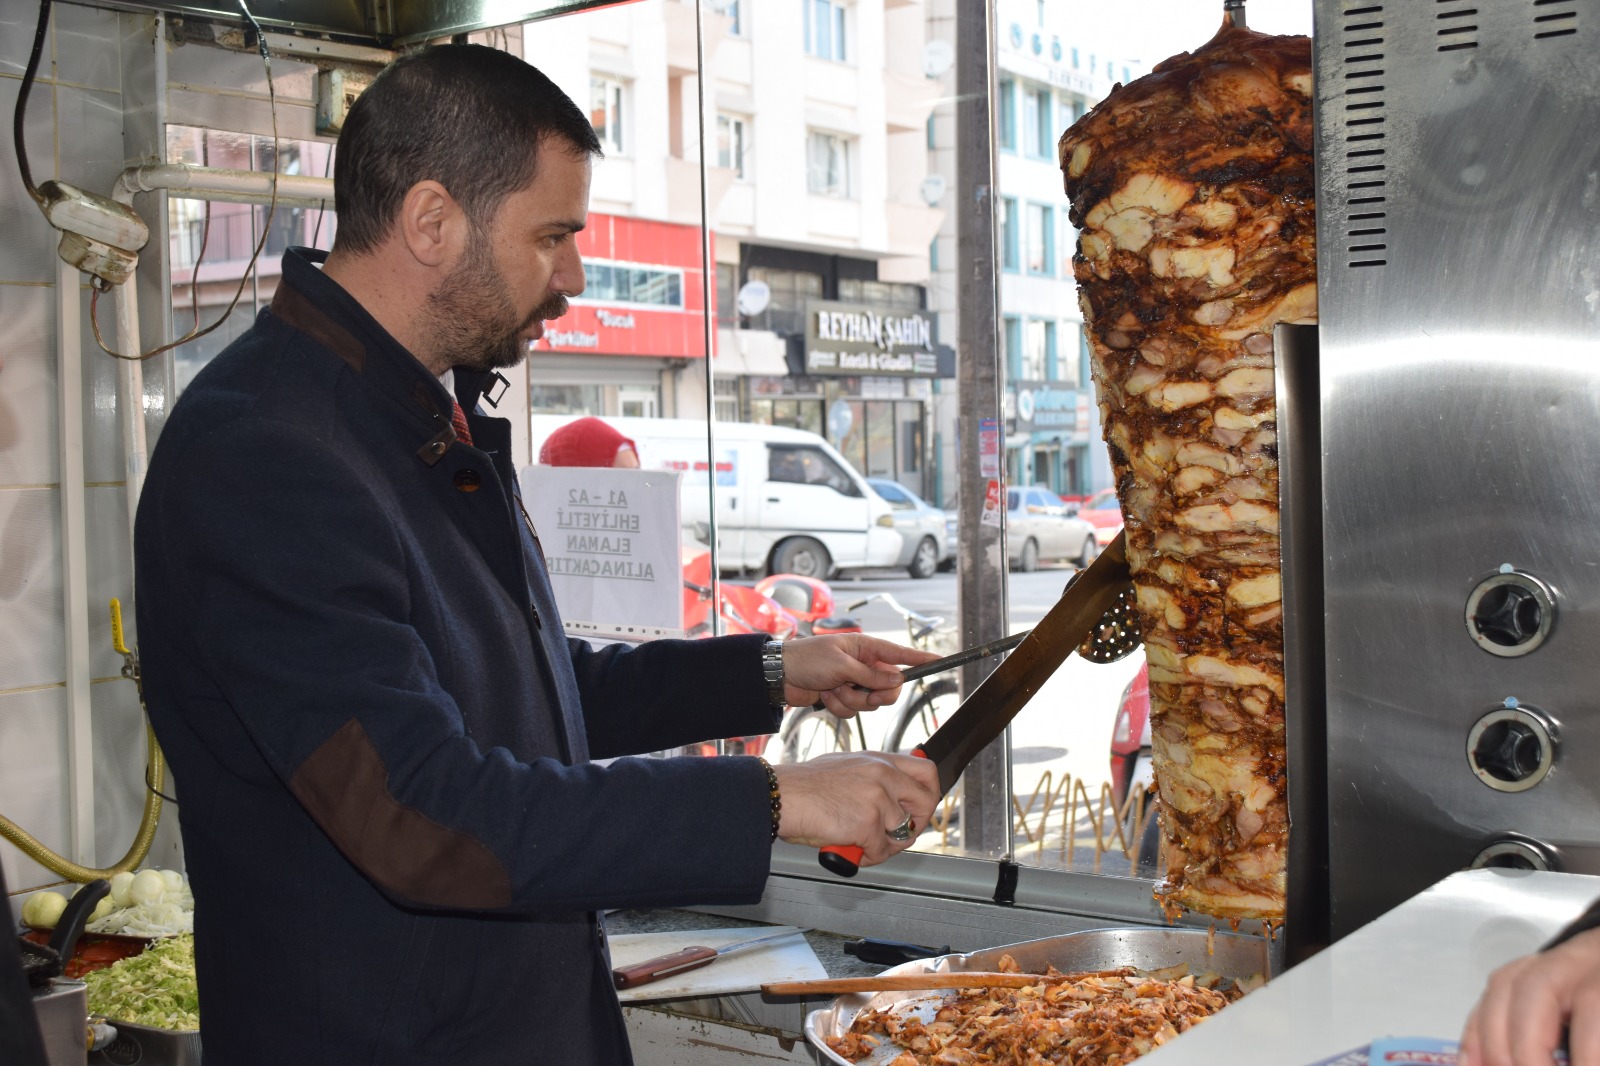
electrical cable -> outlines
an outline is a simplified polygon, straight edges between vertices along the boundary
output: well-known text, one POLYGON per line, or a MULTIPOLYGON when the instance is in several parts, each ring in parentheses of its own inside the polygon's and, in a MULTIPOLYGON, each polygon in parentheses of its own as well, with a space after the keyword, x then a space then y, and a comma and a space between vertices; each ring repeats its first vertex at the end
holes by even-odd
POLYGON ((13 121, 14 144, 21 178, 28 193, 33 200, 41 206, 46 202, 33 182, 25 145, 24 128, 26 105, 41 61, 43 46, 47 33, 52 0, 41 0, 39 17, 33 46, 20 88, 14 110, 13 121))
MULTIPOLYGON (((320 237, 320 232, 328 202, 327 200, 320 200, 316 222, 308 246, 314 248, 318 247, 318 241, 320 237)), ((335 149, 330 148, 325 163, 323 176, 324 180, 329 177, 334 160, 335 149)))
MULTIPOLYGON (((255 272, 259 258, 269 238, 277 206, 280 151, 280 137, 270 50, 265 33, 244 0, 238 0, 241 11, 255 31, 257 47, 263 61, 267 82, 273 138, 271 187, 267 214, 251 258, 227 307, 215 322, 203 329, 192 329, 185 335, 169 343, 136 355, 127 355, 115 351, 107 345, 100 330, 97 314, 98 297, 103 290, 98 278, 91 284, 90 321, 93 335, 101 350, 114 358, 127 361, 143 361, 211 333, 230 318, 242 296, 245 287, 255 272)), ((197 308, 197 286, 191 281, 191 291, 197 308)), ((209 204, 207 210, 207 230, 209 230, 209 204)))

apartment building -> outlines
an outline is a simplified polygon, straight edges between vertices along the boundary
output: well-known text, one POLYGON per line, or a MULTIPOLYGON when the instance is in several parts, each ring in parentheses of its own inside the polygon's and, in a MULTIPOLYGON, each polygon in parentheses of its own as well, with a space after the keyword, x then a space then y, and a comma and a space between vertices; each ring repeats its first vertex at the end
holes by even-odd
POLYGON ((587 107, 607 154, 595 168, 590 227, 579 240, 589 266, 589 289, 529 360, 533 412, 699 417, 706 409, 708 363, 716 412, 720 418, 795 426, 824 434, 864 473, 895 478, 928 493, 929 399, 937 376, 953 377, 954 357, 925 308, 930 245, 944 214, 927 181, 926 128, 940 86, 924 73, 925 14, 919 0, 728 0, 698 14, 692 2, 648 1, 523 27, 523 55, 587 107), (701 131, 704 135, 706 217, 715 287, 708 286, 701 269, 701 131), (700 312, 716 308, 709 339, 700 312))
MULTIPOLYGON (((1073 19, 1075 4, 1038 0, 999 0, 995 7, 997 77, 993 113, 999 191, 995 203, 1000 283, 1000 346, 1008 478, 1019 484, 1044 484, 1064 495, 1084 495, 1110 484, 1111 473, 1101 439, 1071 262, 1078 236, 1069 219, 1055 147, 1060 134, 1119 83, 1141 76, 1147 69, 1096 44, 1073 19)), ((937 269, 931 297, 944 331, 953 331, 956 302, 956 229, 949 219, 939 232, 933 254, 937 269)), ((954 182, 954 111, 941 108, 930 131, 930 165, 954 182)), ((930 35, 950 37, 954 0, 941 0, 930 9, 930 35)), ((953 469, 955 429, 940 422, 935 431, 946 446, 936 464, 953 469)), ((954 403, 940 404, 941 419, 955 417, 954 403)), ((945 75, 946 93, 954 92, 953 75, 945 75)))

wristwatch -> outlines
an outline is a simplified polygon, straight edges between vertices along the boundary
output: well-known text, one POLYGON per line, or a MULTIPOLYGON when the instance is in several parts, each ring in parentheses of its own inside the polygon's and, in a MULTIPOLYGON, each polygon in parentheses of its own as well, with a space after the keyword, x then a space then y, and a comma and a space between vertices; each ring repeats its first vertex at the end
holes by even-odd
POLYGON ((769 640, 763 645, 762 656, 762 666, 769 702, 773 710, 781 713, 787 706, 785 695, 785 680, 783 660, 783 643, 778 640, 769 640))

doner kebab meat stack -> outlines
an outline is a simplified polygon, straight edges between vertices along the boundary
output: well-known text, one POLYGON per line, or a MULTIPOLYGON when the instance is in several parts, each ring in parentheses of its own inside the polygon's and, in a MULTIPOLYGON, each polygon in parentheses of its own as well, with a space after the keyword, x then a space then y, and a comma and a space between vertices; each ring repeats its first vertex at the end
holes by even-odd
POLYGON ((1312 84, 1309 39, 1265 35, 1227 25, 1204 47, 1160 63, 1151 74, 1116 90, 1064 134, 1058 146, 1074 223, 1082 230, 1074 266, 1092 351, 1093 374, 1122 510, 1149 668, 1154 766, 1168 873, 1159 893, 1170 914, 1183 907, 1221 918, 1283 919, 1288 826, 1285 770, 1278 484, 1272 335, 1275 324, 1313 322, 1316 313, 1312 84))

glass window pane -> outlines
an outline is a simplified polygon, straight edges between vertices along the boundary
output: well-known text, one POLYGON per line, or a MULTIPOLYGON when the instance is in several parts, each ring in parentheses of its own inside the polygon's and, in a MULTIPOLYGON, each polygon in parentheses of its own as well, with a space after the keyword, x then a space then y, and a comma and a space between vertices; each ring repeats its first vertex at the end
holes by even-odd
POLYGON ((1017 216, 1018 206, 1015 198, 1003 197, 1000 202, 1001 208, 999 221, 1001 252, 1001 265, 1004 270, 1015 271, 1019 268, 1019 226, 1017 216))
POLYGON ((867 425, 867 467, 863 472, 869 476, 892 477, 894 473, 894 426, 891 403, 886 401, 873 401, 865 404, 867 425))
POLYGON ((1014 151, 1016 147, 1016 83, 1010 79, 1001 79, 999 83, 998 116, 998 138, 1001 149, 1014 151))

